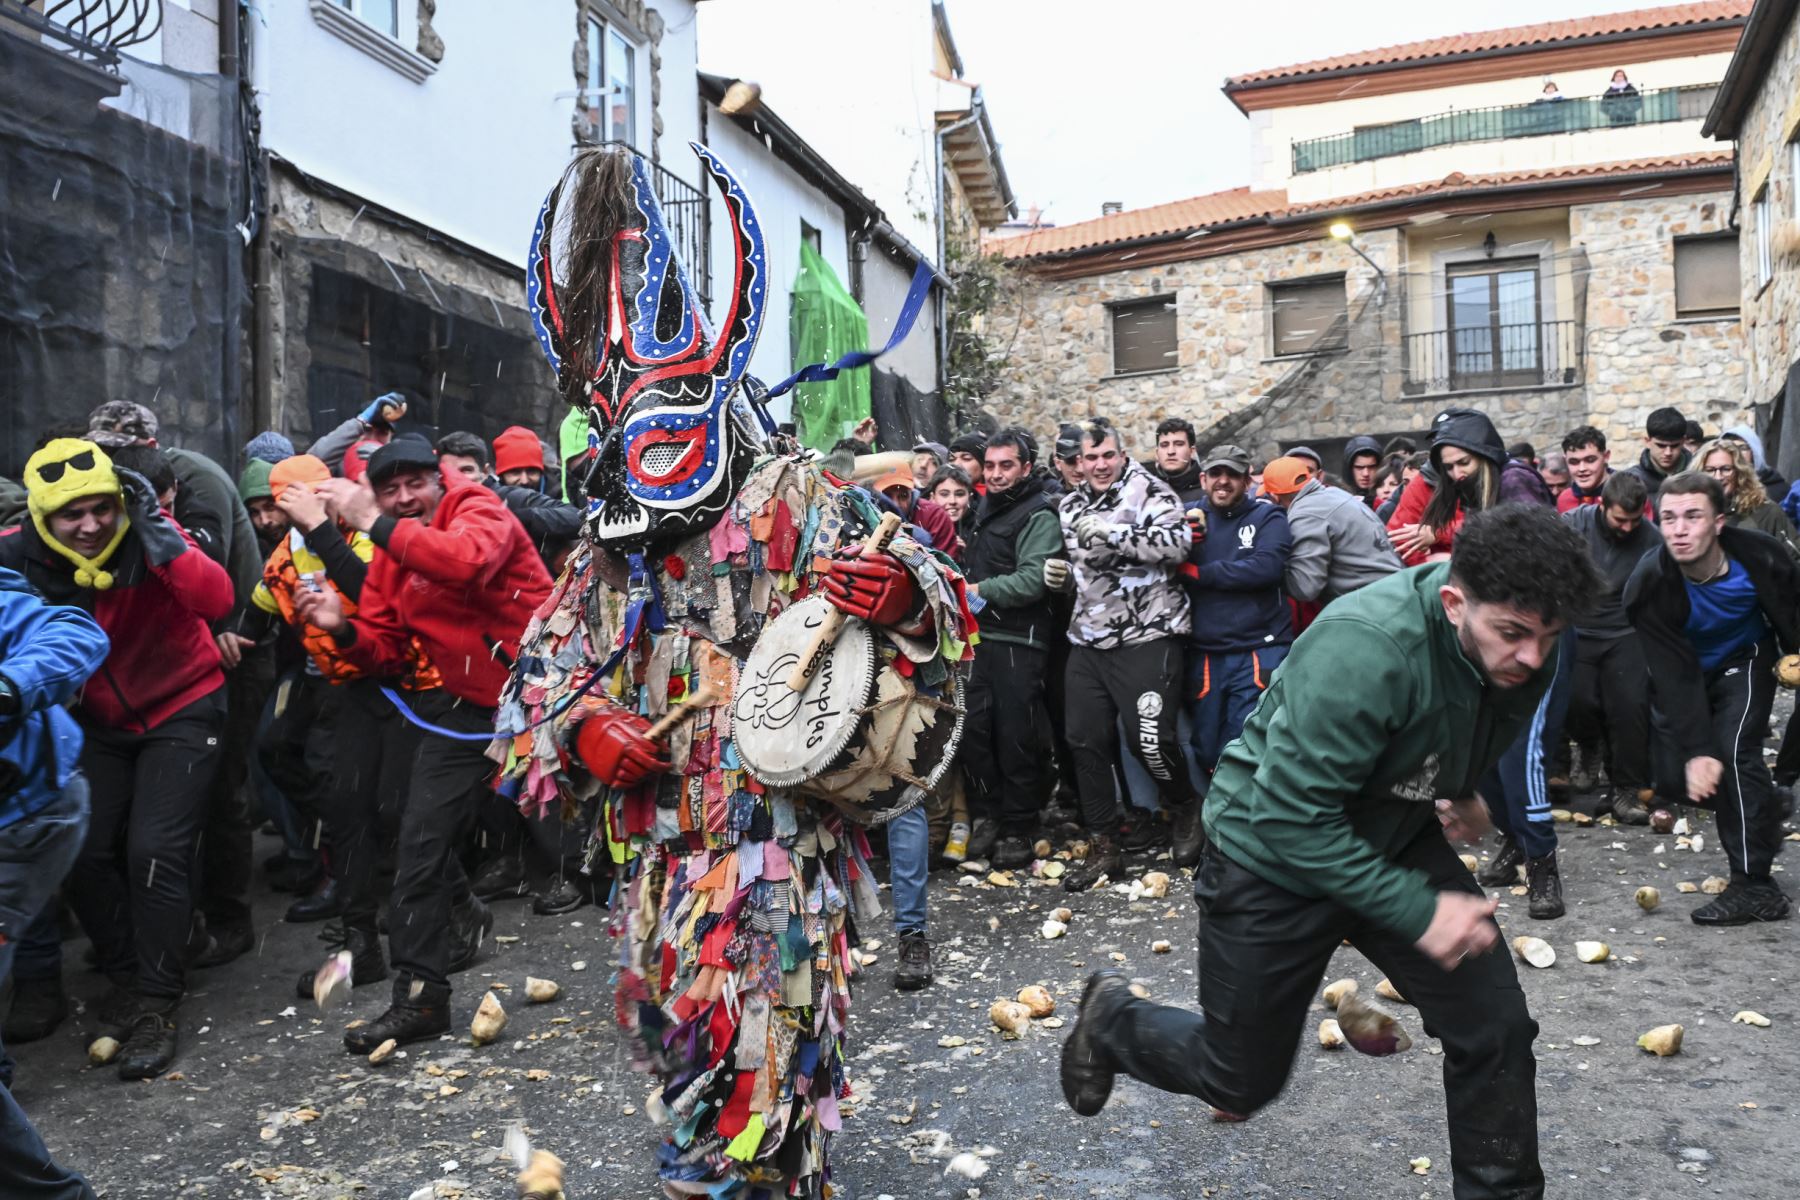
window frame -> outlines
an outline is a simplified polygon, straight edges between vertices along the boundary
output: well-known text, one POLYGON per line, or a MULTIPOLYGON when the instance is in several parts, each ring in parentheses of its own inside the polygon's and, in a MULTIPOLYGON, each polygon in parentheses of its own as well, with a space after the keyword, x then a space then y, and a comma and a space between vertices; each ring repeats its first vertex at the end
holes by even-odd
POLYGON ((1773 281, 1772 231, 1774 207, 1771 183, 1765 180, 1760 191, 1752 202, 1752 212, 1754 224, 1754 252, 1756 256, 1758 295, 1773 281))
POLYGON ((590 138, 596 144, 623 144, 636 151, 647 150, 648 129, 639 100, 645 95, 644 80, 649 44, 648 39, 609 5, 589 1, 581 9, 583 19, 582 52, 586 67, 586 79, 577 97, 578 108, 591 129, 590 138), (625 118, 630 134, 624 140, 613 136, 613 128, 598 101, 614 92, 596 92, 595 67, 599 67, 603 87, 610 87, 610 54, 615 39, 625 47, 628 57, 629 87, 626 93, 629 108, 625 118))
POLYGON ((1269 360, 1297 360, 1346 350, 1348 343, 1348 315, 1349 293, 1347 272, 1329 272, 1321 274, 1263 281, 1268 316, 1265 325, 1269 360), (1341 304, 1340 311, 1346 319, 1345 340, 1324 344, 1325 331, 1321 331, 1312 343, 1303 349, 1282 350, 1277 330, 1278 292, 1313 287, 1321 288, 1335 283, 1339 289, 1341 304))
POLYGON ((392 12, 392 29, 386 29, 370 20, 364 9, 373 0, 335 0, 336 5, 371 29, 398 42, 400 38, 403 21, 403 0, 378 0, 376 1, 390 7, 392 12))
POLYGON ((1179 298, 1174 292, 1150 296, 1134 297, 1107 302, 1109 351, 1111 371, 1109 378, 1131 378, 1180 370, 1179 353, 1180 349, 1179 298), (1164 307, 1170 312, 1171 338, 1169 351, 1164 354, 1171 359, 1167 365, 1121 371, 1119 362, 1118 323, 1121 315, 1133 309, 1148 309, 1152 304, 1164 307))
POLYGON ((1452 391, 1479 391, 1522 386, 1541 386, 1546 369, 1543 256, 1467 260, 1446 265, 1444 278, 1446 298, 1445 343, 1449 384, 1452 391), (1509 327, 1500 321, 1499 278, 1506 273, 1530 270, 1533 279, 1531 364, 1529 368, 1504 366, 1508 349, 1501 331, 1509 327), (1457 326, 1453 279, 1481 277, 1489 279, 1488 322, 1483 326, 1457 326), (1460 352, 1456 335, 1460 329, 1482 329, 1488 333, 1488 355, 1493 365, 1488 372, 1461 372, 1456 365, 1460 352), (1489 381, 1484 383, 1473 382, 1484 377, 1489 381))
POLYGON ((1726 320, 1740 318, 1742 306, 1741 249, 1739 235, 1728 230, 1722 230, 1709 233, 1676 236, 1672 238, 1672 269, 1674 276, 1672 296, 1676 321, 1726 320), (1732 246, 1732 262, 1738 269, 1737 286, 1733 293, 1733 303, 1729 309, 1682 309, 1680 301, 1680 257, 1681 247, 1704 242, 1730 242, 1732 246))

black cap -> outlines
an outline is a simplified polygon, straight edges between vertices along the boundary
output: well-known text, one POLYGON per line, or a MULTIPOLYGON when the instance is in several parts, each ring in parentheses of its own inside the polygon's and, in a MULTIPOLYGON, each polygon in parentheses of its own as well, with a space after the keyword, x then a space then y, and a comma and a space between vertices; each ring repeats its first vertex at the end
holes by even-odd
POLYGON ((1080 426, 1072 423, 1063 423, 1059 427, 1053 448, 1053 453, 1056 458, 1067 461, 1079 458, 1081 453, 1082 432, 1080 426))
POLYGON ((435 470, 438 464, 437 454, 429 442, 420 435, 408 433, 398 436, 379 449, 369 458, 366 473, 370 485, 376 488, 401 472, 418 469, 435 470))
POLYGON ((986 438, 978 433, 965 433, 951 440, 948 446, 950 453, 967 453, 978 459, 983 457, 987 445, 986 438))

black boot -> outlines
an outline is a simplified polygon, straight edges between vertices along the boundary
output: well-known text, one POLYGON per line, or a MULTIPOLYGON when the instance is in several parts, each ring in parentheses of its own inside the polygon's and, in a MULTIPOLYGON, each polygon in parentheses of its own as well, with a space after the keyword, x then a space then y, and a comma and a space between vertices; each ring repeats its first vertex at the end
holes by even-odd
POLYGON ((894 985, 897 991, 917 991, 926 987, 933 981, 933 968, 930 945, 925 933, 918 931, 901 932, 899 939, 898 960, 894 976, 894 985))
POLYGON ((179 1046, 179 1034, 176 1016, 179 1001, 158 1003, 142 1002, 137 1013, 132 1018, 118 1056, 117 1074, 121 1080, 130 1081, 153 1078, 166 1073, 173 1062, 179 1046))
POLYGON ((12 1004, 0 1030, 0 1035, 6 1044, 19 1044, 43 1039, 53 1033, 67 1016, 68 1002, 60 977, 41 979, 18 978, 15 974, 12 1004))
POLYGON ((1076 1026, 1063 1045, 1060 1063, 1060 1083, 1066 1101, 1078 1115, 1091 1116, 1100 1112, 1110 1096, 1116 1072, 1109 1056, 1100 1042, 1100 1032, 1109 1022, 1116 1007, 1130 996, 1128 979, 1123 973, 1113 970, 1104 970, 1091 974, 1084 989, 1076 1026))
POLYGON ((436 986, 401 977, 395 980, 393 1001, 387 1011, 370 1023, 347 1031, 344 1037, 344 1045, 352 1053, 366 1055, 391 1039, 401 1044, 433 1038, 450 1030, 449 985, 436 986))
POLYGON ((1171 853, 1174 864, 1179 867, 1193 867, 1198 864, 1205 842, 1202 820, 1202 802, 1197 798, 1172 812, 1171 853))
POLYGON ((342 911, 344 890, 339 881, 328 877, 317 889, 292 903, 287 910, 284 919, 291 923, 306 923, 331 919, 340 915, 342 911))
POLYGON ((255 931, 248 925, 235 923, 220 926, 210 932, 206 945, 194 958, 191 965, 197 969, 206 969, 224 965, 249 952, 255 945, 255 931))
POLYGON ((1731 926, 1788 919, 1791 905, 1783 892, 1772 882, 1755 882, 1739 877, 1732 880, 1724 891, 1709 903, 1691 912, 1690 919, 1696 924, 1708 926, 1731 926))
POLYGON ((1556 853, 1553 849, 1549 854, 1527 860, 1529 916, 1534 919, 1547 920, 1561 918, 1566 912, 1556 853))
POLYGON ((533 905, 534 912, 540 915, 561 915, 576 911, 590 902, 588 891, 580 877, 563 879, 535 899, 533 905))
POLYGON ((1122 875, 1123 866, 1119 844, 1112 835, 1103 833, 1093 836, 1088 857, 1065 875, 1063 886, 1066 891, 1079 892, 1090 890, 1103 875, 1117 879, 1122 875))
POLYGON ((1650 815, 1643 798, 1637 789, 1629 788, 1615 788, 1611 808, 1612 814, 1616 820, 1622 824, 1642 826, 1649 824, 1650 815))
POLYGON ((1477 881, 1487 887, 1513 886, 1518 883, 1518 868, 1525 864, 1526 858, 1522 849, 1512 837, 1502 834, 1500 849, 1493 859, 1476 873, 1477 881))
POLYGON ((1029 838, 1021 835, 1010 834, 1000 838, 994 848, 990 864, 996 869, 1009 870, 1024 867, 1032 862, 1034 857, 1033 844, 1029 838))
POLYGON ((1170 845, 1170 827, 1161 814, 1138 810, 1131 814, 1131 822, 1118 837, 1118 846, 1123 852, 1134 853, 1154 852, 1170 845))
MULTIPOLYGON (((364 927, 347 928, 340 923, 327 926, 320 936, 331 954, 348 949, 352 956, 351 987, 359 987, 387 978, 388 970, 379 933, 372 923, 364 927)), ((297 979, 296 994, 302 999, 313 1000, 316 969, 302 971, 297 979)))
POLYGON ((479 900, 490 900, 519 898, 530 894, 521 859, 515 855, 502 854, 485 865, 471 882, 470 889, 479 900))
POLYGON ((463 904, 453 909, 451 917, 451 959, 447 973, 454 974, 465 970, 475 962, 494 922, 492 911, 480 901, 471 897, 463 904))

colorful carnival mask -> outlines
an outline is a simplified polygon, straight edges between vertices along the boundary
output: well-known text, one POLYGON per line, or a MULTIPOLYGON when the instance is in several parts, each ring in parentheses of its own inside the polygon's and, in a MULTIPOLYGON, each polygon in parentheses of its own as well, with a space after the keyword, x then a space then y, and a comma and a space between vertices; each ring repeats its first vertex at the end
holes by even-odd
POLYGON ((566 400, 587 414, 596 455, 587 475, 588 535, 608 549, 630 552, 707 529, 721 517, 747 476, 761 440, 743 399, 734 397, 755 345, 765 310, 767 279, 763 234, 753 209, 736 177, 708 149, 691 144, 721 193, 733 236, 725 314, 715 335, 676 256, 655 195, 649 163, 631 155, 628 194, 596 198, 582 194, 597 157, 587 156, 549 194, 536 222, 528 264, 527 299, 536 333, 566 400), (593 332, 577 327, 576 312, 592 313, 593 332), (579 280, 571 277, 583 248, 589 258, 579 280))

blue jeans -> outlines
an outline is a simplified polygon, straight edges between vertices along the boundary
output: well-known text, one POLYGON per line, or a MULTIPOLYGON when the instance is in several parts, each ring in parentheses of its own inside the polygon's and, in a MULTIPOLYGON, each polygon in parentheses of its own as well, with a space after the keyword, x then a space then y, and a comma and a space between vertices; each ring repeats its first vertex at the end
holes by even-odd
POLYGON ((1561 737, 1569 702, 1578 643, 1572 627, 1561 636, 1556 674, 1530 721, 1478 786, 1496 828, 1519 844, 1529 858, 1541 858, 1556 851, 1557 843, 1547 786, 1548 764, 1561 737))
MULTIPOLYGON (((0 980, 11 970, 15 939, 47 908, 81 848, 86 832, 89 810, 88 787, 84 776, 74 775, 58 799, 40 811, 0 829, 0 934, 0 980)), ((57 1165, 10 1091, 13 1063, 0 1047, 0 1195, 48 1200, 93 1200, 94 1192, 82 1177, 57 1165)))
POLYGON ((886 826, 891 887, 894 905, 894 925, 897 933, 925 932, 927 921, 927 887, 930 852, 929 822, 922 804, 892 819, 886 826))
POLYGON ((1238 737, 1278 666, 1284 661, 1290 646, 1280 645, 1245 651, 1227 652, 1190 651, 1187 673, 1186 712, 1192 727, 1191 744, 1199 766, 1200 792, 1203 797, 1209 788, 1211 775, 1227 745, 1238 737))

